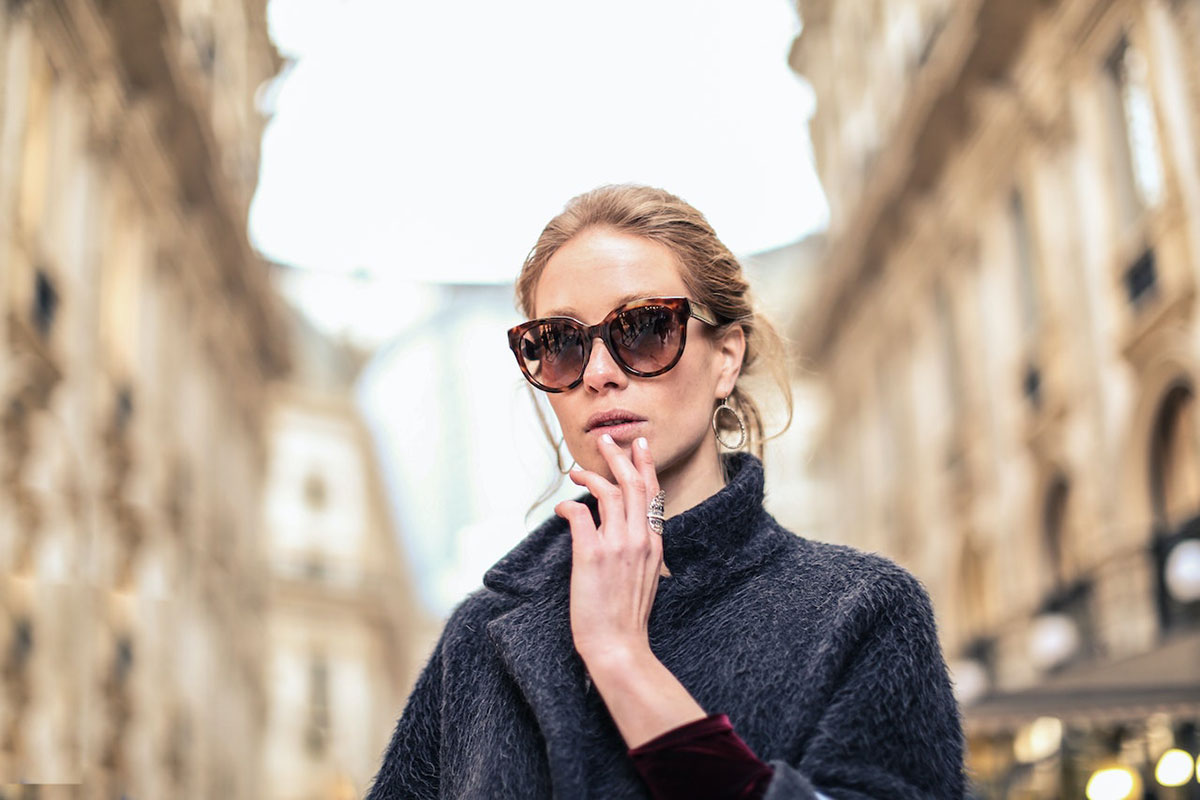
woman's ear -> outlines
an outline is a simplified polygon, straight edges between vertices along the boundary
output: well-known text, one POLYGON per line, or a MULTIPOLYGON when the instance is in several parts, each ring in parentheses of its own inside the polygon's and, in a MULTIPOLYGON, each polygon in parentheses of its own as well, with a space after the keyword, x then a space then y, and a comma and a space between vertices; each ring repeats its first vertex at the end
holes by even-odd
POLYGON ((716 357, 719 372, 717 386, 718 398, 726 397, 732 392, 740 373, 746 349, 746 339, 744 330, 740 324, 733 324, 725 331, 715 343, 716 357))

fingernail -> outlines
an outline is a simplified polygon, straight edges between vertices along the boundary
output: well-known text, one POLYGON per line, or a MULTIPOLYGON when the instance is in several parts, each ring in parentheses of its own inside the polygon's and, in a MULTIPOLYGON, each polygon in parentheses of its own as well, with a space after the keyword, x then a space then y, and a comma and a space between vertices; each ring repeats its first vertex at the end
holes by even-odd
POLYGON ((637 437, 636 444, 643 450, 648 448, 648 444, 645 437, 637 437))
POLYGON ((570 471, 574 473, 581 472, 582 468, 577 464, 571 467, 570 471))
POLYGON ((614 443, 612 436, 606 433, 601 436, 601 440, 607 443, 612 444, 614 443))

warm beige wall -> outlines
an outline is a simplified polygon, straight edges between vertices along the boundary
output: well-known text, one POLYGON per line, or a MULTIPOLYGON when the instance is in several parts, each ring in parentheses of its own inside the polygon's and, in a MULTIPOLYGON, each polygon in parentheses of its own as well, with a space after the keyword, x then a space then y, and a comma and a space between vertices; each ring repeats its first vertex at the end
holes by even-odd
MULTIPOLYGON (((996 681, 1009 689, 1041 679, 1029 658, 1030 622, 1054 587, 1042 532, 1044 503, 1056 474, 1070 480, 1063 561, 1067 580, 1085 576, 1094 583, 1090 607, 1099 647, 1110 656, 1146 650, 1158 636, 1148 549, 1151 533, 1148 451, 1153 417, 1172 380, 1197 380, 1196 283, 1200 268, 1197 76, 1195 71, 1196 13, 1189 3, 1062 0, 1033 15, 1001 78, 962 80, 966 66, 946 70, 934 60, 908 74, 877 75, 869 63, 842 70, 836 57, 869 62, 879 51, 861 45, 860 27, 881 42, 892 36, 883 17, 846 4, 799 3, 806 25, 792 57, 819 93, 813 140, 831 142, 817 152, 833 211, 829 263, 838 265, 817 294, 820 321, 801 332, 826 379, 828 415, 815 464, 835 488, 835 538, 897 558, 924 580, 934 598, 947 654, 952 658, 979 635, 997 639, 996 681), (1165 183, 1164 199, 1130 227, 1121 225, 1120 129, 1113 127, 1103 63, 1123 32, 1148 59, 1147 79, 1165 183), (845 167, 853 141, 838 126, 864 98, 889 96, 911 109, 931 87, 971 115, 962 129, 935 115, 922 128, 904 113, 877 113, 880 144, 871 170, 860 174, 845 167), (1020 191, 1029 224, 1040 323, 1032 330, 1022 322, 1019 261, 1010 202, 1014 188, 1020 191), (913 166, 911 143, 935 134, 948 139, 934 181, 921 189, 894 177, 913 166), (1126 297, 1124 273, 1146 243, 1157 257, 1158 296, 1135 308, 1126 297), (1032 362, 1040 368, 1042 405, 1036 410, 1023 393, 1024 369, 1032 362), (882 218, 891 226, 858 251, 840 232, 878 229, 882 218), (961 389, 952 392, 947 346, 952 346, 961 389), (938 291, 945 297, 945 317, 938 312, 938 291)), ((952 39, 969 29, 955 18, 990 6, 986 2, 956 4, 934 46, 949 52, 1005 44, 952 39)))
POLYGON ((0 424, 0 649, 6 655, 0 687, 0 785, 18 781, 81 785, 84 797, 260 797, 258 753, 264 724, 263 550, 259 541, 266 383, 286 367, 286 345, 275 330, 277 311, 264 266, 246 245, 245 215, 263 120, 251 115, 253 88, 276 68, 263 27, 245 22, 265 13, 259 0, 214 5, 211 12, 246 30, 241 40, 221 44, 246 56, 221 65, 222 82, 184 62, 172 39, 174 4, 144 4, 136 24, 122 16, 128 5, 81 2, 6 4, 0 12, 0 424), (208 104, 241 109, 238 123, 205 130, 208 104), (240 163, 250 171, 232 181, 227 163, 240 163), (40 275, 42 294, 56 300, 35 311, 40 275), (142 37, 132 43, 120 39, 134 29, 142 37))

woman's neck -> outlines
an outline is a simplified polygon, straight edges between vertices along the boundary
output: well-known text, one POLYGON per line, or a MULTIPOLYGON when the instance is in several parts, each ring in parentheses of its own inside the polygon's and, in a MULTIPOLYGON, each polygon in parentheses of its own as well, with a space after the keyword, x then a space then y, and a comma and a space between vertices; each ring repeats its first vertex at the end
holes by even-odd
POLYGON ((726 485, 715 443, 707 439, 693 452, 658 474, 660 488, 666 492, 664 515, 668 518, 679 514, 701 503, 722 489, 726 485))

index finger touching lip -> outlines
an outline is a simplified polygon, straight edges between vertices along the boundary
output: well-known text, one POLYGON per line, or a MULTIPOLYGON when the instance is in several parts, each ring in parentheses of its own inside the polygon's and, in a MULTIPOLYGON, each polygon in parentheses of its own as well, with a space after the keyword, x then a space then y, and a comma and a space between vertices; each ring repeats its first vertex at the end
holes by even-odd
POLYGON ((633 454, 633 463, 641 475, 647 488, 647 497, 653 497, 660 489, 653 457, 649 447, 648 440, 644 437, 640 437, 634 441, 633 454))
POLYGON ((632 495, 644 494, 647 487, 642 473, 631 459, 625 455, 624 449, 610 437, 606 435, 601 437, 601 444, 600 451, 612 472, 615 479, 624 491, 632 495))

